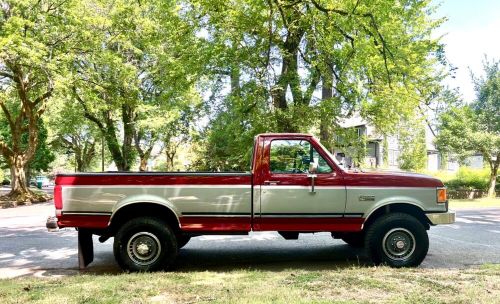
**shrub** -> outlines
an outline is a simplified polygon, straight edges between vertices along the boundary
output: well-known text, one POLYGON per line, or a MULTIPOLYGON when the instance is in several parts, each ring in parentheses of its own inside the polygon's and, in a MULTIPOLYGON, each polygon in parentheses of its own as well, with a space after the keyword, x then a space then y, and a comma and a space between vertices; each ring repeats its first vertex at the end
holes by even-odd
POLYGON ((454 178, 444 182, 446 186, 450 189, 475 189, 487 191, 488 189, 488 183, 489 179, 490 171, 489 169, 473 169, 466 167, 461 167, 458 171, 454 178))

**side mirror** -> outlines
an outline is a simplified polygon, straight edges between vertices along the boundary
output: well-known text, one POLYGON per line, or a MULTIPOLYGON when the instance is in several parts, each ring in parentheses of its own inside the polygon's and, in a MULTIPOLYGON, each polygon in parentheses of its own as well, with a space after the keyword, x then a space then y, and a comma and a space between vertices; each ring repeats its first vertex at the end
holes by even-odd
POLYGON ((310 162, 309 166, 309 170, 308 170, 310 174, 316 174, 317 172, 318 167, 318 163, 316 162, 310 162))

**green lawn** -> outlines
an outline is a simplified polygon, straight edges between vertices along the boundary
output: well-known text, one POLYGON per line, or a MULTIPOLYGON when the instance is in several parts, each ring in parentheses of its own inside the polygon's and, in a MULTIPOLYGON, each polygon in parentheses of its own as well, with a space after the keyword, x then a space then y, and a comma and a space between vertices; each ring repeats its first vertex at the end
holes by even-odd
POLYGON ((479 207, 477 208, 494 207, 500 207, 500 198, 483 198, 479 199, 475 199, 471 200, 467 199, 450 199, 449 202, 449 206, 451 209, 470 208, 479 207))
POLYGON ((0 280, 0 303, 149 303, 153 302, 166 303, 350 303, 356 302, 371 303, 496 303, 500 297, 500 265, 486 265, 478 269, 449 270, 445 269, 394 269, 383 267, 354 267, 320 271, 293 270, 275 271, 239 270, 224 272, 207 271, 203 272, 183 272, 107 275, 81 275, 59 278, 28 278, 0 280))

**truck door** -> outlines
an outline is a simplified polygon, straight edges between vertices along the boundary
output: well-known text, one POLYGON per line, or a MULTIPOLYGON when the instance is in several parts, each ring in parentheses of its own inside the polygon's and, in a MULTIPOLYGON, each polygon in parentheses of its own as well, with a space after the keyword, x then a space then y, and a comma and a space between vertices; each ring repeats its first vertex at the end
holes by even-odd
POLYGON ((349 222, 344 216, 346 197, 346 190, 340 172, 336 172, 331 160, 327 161, 328 157, 321 147, 311 138, 301 139, 265 138, 259 182, 260 188, 260 208, 256 208, 254 230, 281 231, 341 231, 351 229, 346 226, 349 222), (316 163, 317 168, 315 175, 309 172, 311 162, 316 163))

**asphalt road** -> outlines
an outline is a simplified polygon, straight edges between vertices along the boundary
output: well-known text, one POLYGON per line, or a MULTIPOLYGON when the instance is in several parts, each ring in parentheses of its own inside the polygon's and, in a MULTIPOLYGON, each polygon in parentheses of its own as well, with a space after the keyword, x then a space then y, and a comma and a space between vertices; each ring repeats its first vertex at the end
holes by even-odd
MULTIPOLYGON (((248 236, 203 236, 194 238, 181 250, 175 269, 179 271, 228 270, 246 268, 272 270, 291 269, 334 269, 351 265, 364 265, 370 263, 362 250, 354 250, 340 240, 333 240, 328 233, 309 234, 301 235, 298 240, 285 241, 276 233, 268 232, 252 233, 248 236)), ((46 232, 45 221, 48 215, 54 215, 52 202, 38 205, 6 209, 0 209, 0 278, 24 276, 50 276, 69 275, 79 273, 77 266, 77 248, 76 231, 72 229, 63 229, 57 232, 46 232)), ((457 210, 457 223, 450 225, 433 227, 430 231, 430 247, 428 255, 420 267, 427 268, 464 268, 487 263, 500 263, 500 208, 486 208, 470 210, 457 210)), ((83 272, 94 273, 116 273, 120 271, 114 260, 112 252, 112 239, 102 244, 94 237, 95 261, 83 272)))

